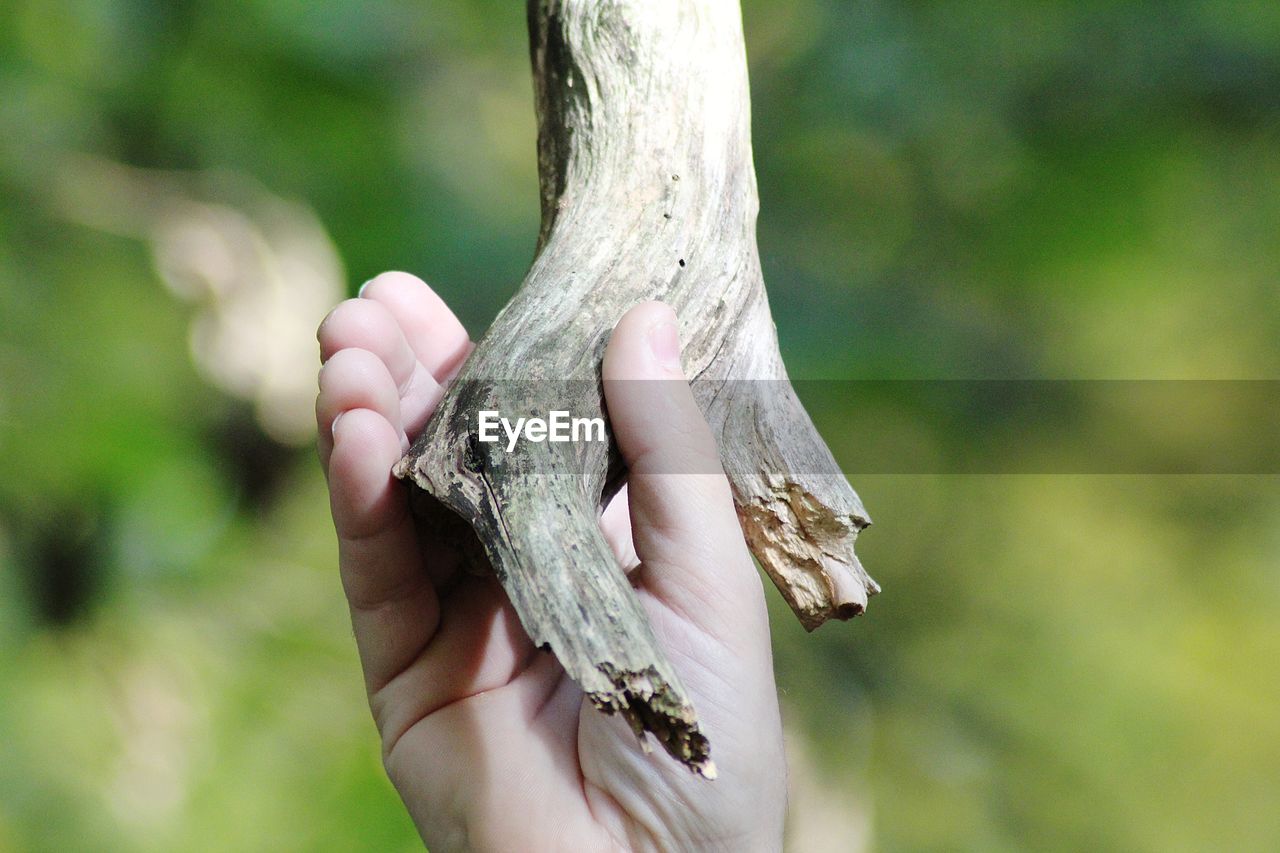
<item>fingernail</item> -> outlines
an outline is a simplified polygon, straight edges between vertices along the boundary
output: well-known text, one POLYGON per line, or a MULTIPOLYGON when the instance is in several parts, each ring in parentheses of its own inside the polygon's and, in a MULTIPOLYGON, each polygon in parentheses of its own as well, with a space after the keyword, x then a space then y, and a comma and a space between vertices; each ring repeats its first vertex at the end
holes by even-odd
POLYGON ((662 321, 651 328, 648 333, 648 343, 655 358, 663 367, 677 372, 681 371, 679 333, 676 324, 671 321, 662 321))
POLYGON ((357 297, 362 298, 366 289, 375 279, 370 279, 365 281, 359 288, 357 292, 357 297))
POLYGON ((338 423, 345 415, 347 411, 342 411, 336 415, 331 424, 331 433, 336 439, 336 434, 338 423))

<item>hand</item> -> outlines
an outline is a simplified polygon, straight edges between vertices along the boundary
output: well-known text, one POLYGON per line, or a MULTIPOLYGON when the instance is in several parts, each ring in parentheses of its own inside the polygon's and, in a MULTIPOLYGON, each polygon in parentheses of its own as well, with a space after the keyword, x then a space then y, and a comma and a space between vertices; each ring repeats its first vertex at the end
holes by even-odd
POLYGON ((602 371, 613 432, 629 469, 629 484, 602 515, 602 528, 630 576, 658 637, 699 713, 719 774, 715 782, 696 776, 657 748, 646 754, 622 718, 597 712, 552 656, 534 649, 496 579, 458 572, 458 556, 416 531, 403 486, 389 472, 425 422, 472 346, 462 326, 426 283, 403 273, 384 273, 332 312, 319 329, 322 357, 317 406, 320 456, 328 478, 343 583, 387 771, 430 849, 561 850, 641 849, 724 850, 780 849, 787 776, 761 580, 746 549, 723 474, 688 473, 720 470, 715 442, 685 382, 627 383, 631 379, 683 379, 674 313, 660 302, 637 305, 619 321, 608 346, 602 371))

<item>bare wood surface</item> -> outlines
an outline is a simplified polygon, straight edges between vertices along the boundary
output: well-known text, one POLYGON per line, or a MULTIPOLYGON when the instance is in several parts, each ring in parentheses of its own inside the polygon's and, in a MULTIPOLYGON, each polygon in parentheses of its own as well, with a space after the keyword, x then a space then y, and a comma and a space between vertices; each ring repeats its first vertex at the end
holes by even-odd
POLYGON ((396 473, 469 522, 533 641, 551 650, 599 709, 622 713, 639 735, 650 731, 675 758, 705 775, 714 775, 709 745, 679 679, 656 641, 639 601, 601 534, 597 519, 621 480, 613 443, 520 443, 513 452, 475 440, 478 411, 491 408, 512 417, 558 409, 604 416, 599 366, 610 331, 627 308, 648 298, 668 302, 679 316, 685 371, 716 435, 747 542, 806 628, 861 613, 877 588, 854 556, 854 539, 870 520, 787 383, 764 290, 755 238, 757 195, 751 151, 748 83, 737 0, 529 0, 529 21, 539 135, 542 220, 537 255, 523 285, 484 336, 396 473), (735 380, 773 380, 778 389, 766 395, 741 393, 749 384, 735 380))

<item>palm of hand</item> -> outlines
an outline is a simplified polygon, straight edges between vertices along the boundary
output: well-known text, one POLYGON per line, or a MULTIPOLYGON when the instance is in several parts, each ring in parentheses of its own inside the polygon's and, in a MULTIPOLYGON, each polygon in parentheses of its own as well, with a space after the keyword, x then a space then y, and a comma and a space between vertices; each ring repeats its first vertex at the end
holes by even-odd
MULTIPOLYGON (((602 529, 631 577, 657 633, 700 711, 721 775, 715 784, 695 776, 659 751, 645 753, 623 720, 596 712, 553 656, 535 649, 495 579, 461 573, 457 556, 416 532, 401 485, 389 479, 390 468, 429 417, 448 378, 472 346, 457 319, 424 283, 405 274, 382 275, 328 316, 319 333, 324 361, 317 406, 321 458, 328 475, 344 585, 387 770, 421 832, 433 849, 770 848, 780 843, 785 774, 761 585, 740 538, 723 477, 642 475, 643 459, 632 460, 632 507, 622 492, 602 517, 602 529)), ((606 361, 606 376, 648 378, 643 329, 662 319, 653 306, 640 306, 621 322, 606 361)), ((610 409, 626 455, 626 404, 609 395, 610 409)))

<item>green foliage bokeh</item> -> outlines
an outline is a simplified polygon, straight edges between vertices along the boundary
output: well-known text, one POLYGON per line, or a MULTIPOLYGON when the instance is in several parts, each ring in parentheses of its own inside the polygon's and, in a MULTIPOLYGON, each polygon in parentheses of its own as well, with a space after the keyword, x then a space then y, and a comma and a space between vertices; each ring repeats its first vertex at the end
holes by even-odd
MULTIPOLYGON (((262 436, 246 407, 209 384, 188 355, 190 310, 164 290, 144 241, 85 224, 69 209, 66 163, 81 154, 146 170, 242 175, 314 212, 347 268, 348 292, 381 269, 407 269, 431 281, 477 337, 518 283, 533 251, 538 209, 522 3, 310 0, 4 0, 0 15, 0 850, 414 849, 417 837, 382 773, 337 581, 324 484, 312 454, 262 436)), ((752 77, 762 256, 784 354, 794 376, 833 378, 1275 378, 1280 362, 1280 5, 1265 0, 1140 2, 747 0, 744 15, 752 77)), ((1274 476, 895 475, 851 476, 877 523, 858 542, 863 560, 886 590, 863 619, 806 636, 773 595, 777 671, 788 722, 808 745, 818 779, 868 823, 875 849, 1269 850, 1280 844, 1280 489, 1274 476)), ((857 443, 838 405, 811 404, 836 453, 857 443)))

